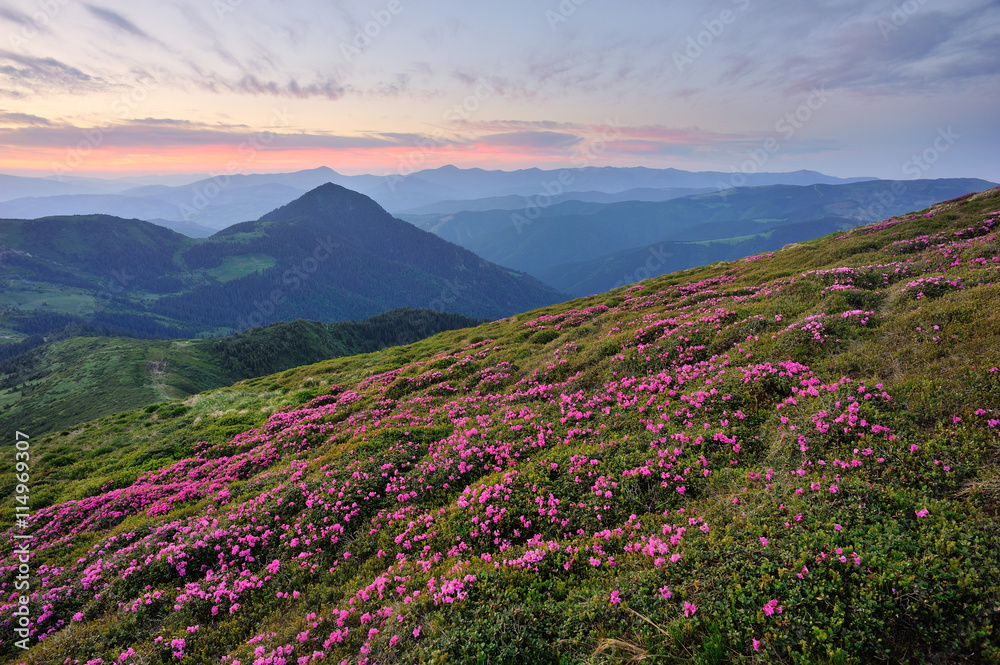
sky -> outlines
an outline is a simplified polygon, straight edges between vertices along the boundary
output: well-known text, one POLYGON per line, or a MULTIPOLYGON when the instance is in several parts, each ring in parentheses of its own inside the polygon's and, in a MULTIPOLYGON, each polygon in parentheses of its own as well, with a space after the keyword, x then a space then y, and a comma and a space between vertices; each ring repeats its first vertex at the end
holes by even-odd
POLYGON ((447 164, 492 169, 634 166, 736 172, 814 170, 842 177, 916 178, 979 177, 1000 182, 1000 0, 770 0, 615 0, 0 0, 0 172, 12 174, 98 176, 277 172, 328 166, 342 173, 404 174, 447 164))

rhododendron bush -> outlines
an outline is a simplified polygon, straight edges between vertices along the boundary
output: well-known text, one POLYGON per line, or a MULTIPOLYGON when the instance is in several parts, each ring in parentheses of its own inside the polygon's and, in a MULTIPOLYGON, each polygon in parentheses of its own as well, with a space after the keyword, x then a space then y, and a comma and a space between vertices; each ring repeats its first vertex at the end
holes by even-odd
POLYGON ((358 359, 345 359, 245 384, 239 405, 225 405, 225 392, 189 401, 194 412, 171 417, 146 410, 36 442, 37 450, 110 436, 133 447, 64 468, 37 466, 58 499, 31 512, 31 650, 14 647, 17 562, 5 537, 0 650, 10 663, 203 663, 273 665, 314 663, 585 663, 650 658, 665 662, 998 662, 1000 610, 1000 241, 995 230, 1000 200, 996 190, 780 252, 674 275, 358 359), (235 436, 190 441, 174 459, 141 458, 145 439, 182 440, 228 408, 259 414, 259 425, 235 436), (315 398, 274 410, 284 393, 312 385, 315 398), (88 473, 118 480, 88 484, 88 473))

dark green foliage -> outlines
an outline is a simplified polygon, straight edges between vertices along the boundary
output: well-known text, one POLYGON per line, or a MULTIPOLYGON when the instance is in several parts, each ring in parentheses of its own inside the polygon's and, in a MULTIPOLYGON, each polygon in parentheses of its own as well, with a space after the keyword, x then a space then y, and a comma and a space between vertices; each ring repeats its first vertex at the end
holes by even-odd
MULTIPOLYGON (((0 423, 40 434, 108 414, 147 405, 147 414, 157 411, 156 401, 179 398, 239 381, 333 358, 371 352, 388 347, 411 343, 441 331, 474 326, 481 322, 461 315, 425 310, 398 309, 363 320, 329 324, 300 320, 257 328, 222 338, 179 342, 134 340, 106 336, 99 338, 76 336, 82 330, 66 329, 54 336, 69 338, 46 343, 36 336, 11 347, 15 349, 40 345, 0 363, 0 423)), ((188 407, 174 404, 158 410, 159 415, 169 417, 181 415, 188 407)), ((303 404, 319 393, 305 390, 292 398, 303 404)))
POLYGON ((0 278, 11 280, 10 299, 20 303, 0 313, 0 323, 25 333, 49 334, 69 327, 87 325, 108 329, 109 333, 144 338, 176 338, 206 336, 299 318, 329 322, 369 317, 400 307, 437 309, 482 319, 500 317, 561 300, 563 295, 533 278, 490 263, 461 248, 389 215, 369 198, 329 183, 256 221, 234 225, 208 238, 195 240, 150 223, 100 215, 0 221, 4 244, 26 253, 11 254, 0 267, 0 278))

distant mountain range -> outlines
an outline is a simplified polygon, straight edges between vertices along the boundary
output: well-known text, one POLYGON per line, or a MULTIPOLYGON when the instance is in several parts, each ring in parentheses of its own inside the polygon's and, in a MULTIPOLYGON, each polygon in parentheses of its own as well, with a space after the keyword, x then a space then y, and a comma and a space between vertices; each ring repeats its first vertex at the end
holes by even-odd
POLYGON ((657 275, 779 248, 790 242, 799 242, 924 207, 971 192, 987 190, 995 184, 977 178, 903 181, 870 181, 832 185, 746 187, 655 202, 631 201, 607 204, 566 201, 534 209, 467 211, 446 214, 400 215, 404 219, 464 247, 493 262, 526 272, 558 289, 580 297, 657 275))
POLYGON ((35 220, 0 220, 0 329, 23 334, 45 334, 48 330, 85 323, 107 326, 120 333, 142 337, 191 337, 228 332, 268 323, 299 318, 331 322, 368 317, 399 307, 430 308, 479 318, 497 318, 565 300, 566 296, 523 273, 490 263, 469 251, 389 215, 370 198, 334 184, 325 184, 254 222, 239 223, 205 239, 192 239, 148 222, 98 215, 42 218, 35 220))
MULTIPOLYGON (((89 178, 28 178, 0 175, 0 218, 30 219, 58 215, 101 214, 140 219, 166 226, 191 237, 204 237, 233 224, 256 219, 328 181, 367 195, 391 212, 457 212, 461 210, 518 209, 533 201, 576 200, 606 203, 629 200, 658 201, 716 189, 730 182, 730 174, 719 172, 689 172, 672 169, 589 167, 584 169, 495 171, 448 166, 419 171, 408 176, 344 175, 326 167, 282 174, 221 175, 188 182, 177 177, 165 178, 165 184, 137 185, 134 179, 104 180, 89 178)), ((867 178, 839 179, 809 170, 786 173, 763 173, 747 175, 747 186, 837 184, 871 180, 867 178)))
MULTIPOLYGON (((547 206, 404 215, 397 220, 367 196, 328 182, 254 221, 232 225, 208 238, 191 238, 149 222, 103 215, 45 217, 34 220, 0 220, 0 335, 14 341, 70 326, 90 325, 131 337, 180 338, 222 334, 272 322, 296 319, 335 321, 364 318, 399 307, 428 308, 479 318, 497 318, 666 273, 769 251, 993 186, 977 178, 749 187, 682 196, 692 190, 625 190, 618 195, 587 191, 580 196, 612 202, 553 199, 547 206), (613 201, 616 195, 670 199, 613 201)), ((283 182, 253 185, 266 176, 248 176, 238 184, 252 191, 273 192, 304 176, 289 173, 283 182)), ((471 200, 474 205, 516 204, 516 197, 471 200)), ((145 185, 138 190, 158 197, 176 188, 145 185)), ((445 212, 463 204, 453 201, 430 206, 445 212)), ((483 174, 461 175, 473 182, 483 174)))

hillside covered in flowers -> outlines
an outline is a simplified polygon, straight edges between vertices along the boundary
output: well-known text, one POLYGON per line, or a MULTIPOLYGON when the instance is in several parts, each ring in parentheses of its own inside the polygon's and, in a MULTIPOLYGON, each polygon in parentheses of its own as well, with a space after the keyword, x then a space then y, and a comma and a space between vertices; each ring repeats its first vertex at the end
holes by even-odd
MULTIPOLYGON (((1000 189, 769 254, 696 269, 380 352, 312 365, 175 402, 113 416, 32 441, 32 510, 25 529, 14 524, 13 479, 4 491, 0 613, 0 655, 5 663, 273 665, 411 663, 800 663, 1000 663, 1000 189), (31 534, 30 650, 16 648, 17 570, 13 534, 31 534)), ((13 451, 2 461, 13 472, 13 451)))

